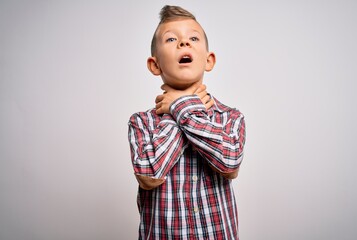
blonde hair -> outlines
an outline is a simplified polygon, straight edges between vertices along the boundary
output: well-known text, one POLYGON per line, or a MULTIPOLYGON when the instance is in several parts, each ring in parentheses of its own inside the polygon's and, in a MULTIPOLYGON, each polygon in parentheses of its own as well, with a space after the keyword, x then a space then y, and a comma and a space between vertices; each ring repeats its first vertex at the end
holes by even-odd
MULTIPOLYGON (((154 33, 151 43, 151 55, 154 56, 156 49, 156 33, 160 25, 166 22, 184 18, 189 19, 191 19, 197 22, 197 21, 194 15, 188 11, 178 6, 173 6, 165 5, 161 10, 159 16, 160 14, 160 21, 154 33)), ((206 41, 207 51, 208 49, 208 39, 203 29, 204 35, 206 41)))

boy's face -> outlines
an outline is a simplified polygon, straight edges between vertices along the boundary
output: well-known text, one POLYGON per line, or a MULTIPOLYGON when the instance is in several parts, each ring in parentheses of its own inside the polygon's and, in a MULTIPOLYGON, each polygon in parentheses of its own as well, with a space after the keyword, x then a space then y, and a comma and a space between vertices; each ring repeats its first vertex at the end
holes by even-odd
POLYGON ((214 54, 207 51, 207 50, 204 32, 200 25, 195 21, 191 19, 180 19, 161 24, 156 33, 156 51, 153 57, 148 58, 148 65, 149 69, 153 74, 161 76, 164 83, 176 89, 185 89, 192 85, 192 84, 203 80, 204 71, 210 71, 213 67, 215 62, 215 58, 214 54))

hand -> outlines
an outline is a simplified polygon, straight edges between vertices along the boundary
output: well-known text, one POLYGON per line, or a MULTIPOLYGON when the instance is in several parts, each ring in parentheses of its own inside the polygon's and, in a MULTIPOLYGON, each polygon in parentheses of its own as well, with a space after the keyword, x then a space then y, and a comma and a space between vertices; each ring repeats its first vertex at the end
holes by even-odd
POLYGON ((206 90, 206 86, 204 85, 200 85, 199 88, 193 93, 195 94, 200 97, 200 98, 202 102, 205 106, 207 110, 211 107, 213 106, 214 102, 213 98, 208 94, 206 90))
POLYGON ((162 90, 164 90, 163 94, 157 96, 155 100, 156 106, 156 113, 159 114, 170 114, 170 110, 169 109, 172 103, 179 98, 186 95, 193 95, 197 88, 199 87, 195 85, 195 84, 188 88, 184 90, 176 90, 165 84, 164 83, 161 87, 162 90))
POLYGON ((190 87, 184 90, 176 90, 165 84, 161 86, 161 89, 165 91, 164 92, 163 94, 157 96, 155 100, 156 104, 156 113, 159 114, 170 114, 170 110, 169 109, 172 103, 179 98, 183 96, 197 94, 195 95, 199 96, 203 104, 205 105, 206 109, 208 109, 213 105, 213 101, 207 93, 206 90, 206 86, 201 84, 202 83, 196 83, 198 84, 194 84, 190 87))

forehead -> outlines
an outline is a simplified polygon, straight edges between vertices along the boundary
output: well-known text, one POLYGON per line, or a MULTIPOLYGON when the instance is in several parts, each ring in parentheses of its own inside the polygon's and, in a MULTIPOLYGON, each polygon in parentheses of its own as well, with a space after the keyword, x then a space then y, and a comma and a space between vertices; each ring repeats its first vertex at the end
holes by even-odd
POLYGON ((171 21, 170 21, 160 24, 158 27, 156 34, 159 37, 163 35, 168 32, 173 32, 190 31, 194 31, 198 32, 203 35, 204 33, 203 29, 199 23, 192 19, 176 19, 171 21))

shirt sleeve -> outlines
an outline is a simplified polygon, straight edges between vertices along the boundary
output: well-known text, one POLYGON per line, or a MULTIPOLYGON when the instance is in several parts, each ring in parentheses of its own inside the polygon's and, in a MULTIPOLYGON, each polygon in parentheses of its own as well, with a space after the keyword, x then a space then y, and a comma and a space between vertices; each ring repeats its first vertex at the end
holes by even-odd
POLYGON ((206 109, 198 96, 193 95, 191 96, 185 96, 178 99, 170 106, 170 110, 173 117, 186 136, 190 143, 193 145, 203 158, 207 160, 213 169, 228 178, 235 178, 238 174, 238 169, 243 158, 243 151, 245 140, 245 126, 244 117, 238 110, 232 109, 220 117, 221 121, 212 121, 209 117, 206 109))
POLYGON ((169 114, 164 114, 160 121, 154 129, 148 126, 154 122, 151 116, 138 113, 131 116, 129 123, 128 122, 129 128, 128 135, 131 151, 132 162, 135 174, 140 186, 144 189, 148 190, 156 187, 162 184, 165 180, 165 176, 178 161, 184 150, 186 148, 185 143, 185 136, 169 114))

